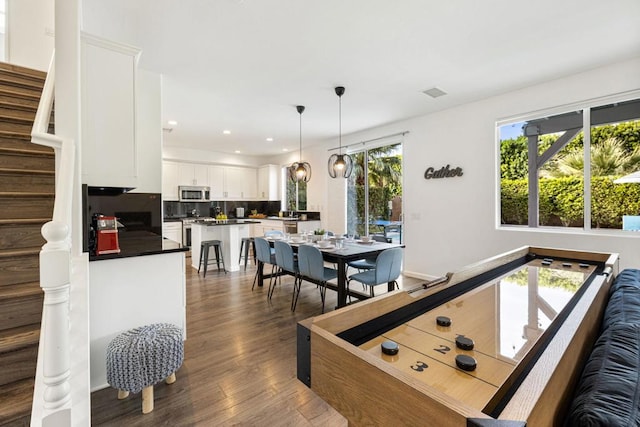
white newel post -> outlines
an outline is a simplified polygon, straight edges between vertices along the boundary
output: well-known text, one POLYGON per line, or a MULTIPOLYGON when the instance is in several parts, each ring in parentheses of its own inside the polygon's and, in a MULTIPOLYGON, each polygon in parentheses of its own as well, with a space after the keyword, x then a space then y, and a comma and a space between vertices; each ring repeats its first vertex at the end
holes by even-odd
POLYGON ((44 293, 44 299, 42 325, 42 345, 44 350, 43 367, 43 381, 45 385, 44 398, 45 411, 54 411, 63 408, 71 399, 71 389, 69 381, 70 373, 69 328, 69 305, 71 257, 69 239, 69 227, 64 223, 52 221, 45 224, 42 228, 42 235, 47 241, 40 253, 40 283, 44 293))

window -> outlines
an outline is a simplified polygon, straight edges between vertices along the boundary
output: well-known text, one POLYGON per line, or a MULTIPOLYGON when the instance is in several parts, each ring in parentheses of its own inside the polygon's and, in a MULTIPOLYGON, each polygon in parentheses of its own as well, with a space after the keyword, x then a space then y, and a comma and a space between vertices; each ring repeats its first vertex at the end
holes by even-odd
POLYGON ((351 154, 354 161, 354 171, 348 179, 347 206, 347 232, 359 235, 372 234, 384 235, 396 242, 402 241, 402 143, 396 143, 381 147, 369 149, 351 154))
POLYGON ((286 196, 285 200, 286 210, 291 211, 300 211, 307 210, 307 183, 303 181, 301 182, 297 182, 291 179, 288 172, 289 167, 283 167, 283 181, 286 182, 286 196))
POLYGON ((631 229, 638 223, 634 217, 640 216, 640 177, 634 182, 620 182, 629 180, 628 175, 640 170, 640 99, 578 109, 569 112, 518 122, 507 123, 499 126, 500 154, 500 219, 502 225, 525 225, 531 227, 551 226, 568 228, 631 229), (625 222, 630 225, 623 228, 625 222))

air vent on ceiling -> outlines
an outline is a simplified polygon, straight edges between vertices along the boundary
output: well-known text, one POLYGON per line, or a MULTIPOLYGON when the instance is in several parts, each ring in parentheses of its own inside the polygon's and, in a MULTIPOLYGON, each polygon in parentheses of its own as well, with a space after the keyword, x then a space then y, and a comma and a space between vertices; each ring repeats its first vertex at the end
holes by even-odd
POLYGON ((163 131, 169 133, 171 133, 173 130, 173 128, 162 128, 163 131))
POLYGON ((440 89, 436 87, 429 89, 423 91, 425 94, 433 98, 436 98, 447 94, 447 93, 440 89))

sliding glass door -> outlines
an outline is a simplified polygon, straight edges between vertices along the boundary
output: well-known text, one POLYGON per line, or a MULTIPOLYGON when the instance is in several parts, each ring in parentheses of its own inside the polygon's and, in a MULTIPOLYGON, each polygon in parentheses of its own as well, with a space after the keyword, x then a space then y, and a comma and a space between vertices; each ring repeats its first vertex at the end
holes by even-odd
POLYGON ((384 236, 395 243, 402 243, 402 143, 397 143, 380 147, 366 149, 362 151, 351 153, 354 161, 354 171, 348 181, 347 206, 347 229, 349 234, 384 236))

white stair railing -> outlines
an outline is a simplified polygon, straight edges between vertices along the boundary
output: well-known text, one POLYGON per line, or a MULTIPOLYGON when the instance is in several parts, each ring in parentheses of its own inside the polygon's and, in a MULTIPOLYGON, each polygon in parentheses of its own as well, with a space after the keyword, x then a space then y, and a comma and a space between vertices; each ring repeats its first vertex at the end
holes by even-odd
POLYGON ((53 219, 42 227, 42 234, 46 241, 40 252, 40 285, 44 292, 44 299, 39 352, 42 363, 42 381, 44 385, 41 402, 34 401, 34 408, 39 407, 43 425, 68 425, 64 420, 70 420, 71 398, 70 373, 70 322, 71 242, 72 206, 75 153, 74 141, 47 133, 53 104, 55 75, 55 53, 52 57, 31 134, 31 142, 54 148, 56 167, 55 197, 53 219))

